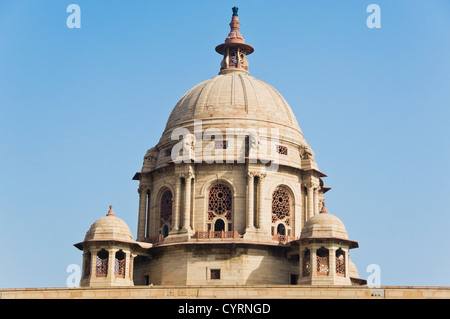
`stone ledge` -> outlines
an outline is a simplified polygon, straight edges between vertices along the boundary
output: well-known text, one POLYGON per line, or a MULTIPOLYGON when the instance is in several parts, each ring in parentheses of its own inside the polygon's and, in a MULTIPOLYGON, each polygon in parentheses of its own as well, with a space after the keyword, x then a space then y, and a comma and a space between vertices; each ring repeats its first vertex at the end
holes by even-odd
POLYGON ((241 298, 248 299, 315 299, 325 298, 346 299, 427 299, 450 299, 450 287, 428 287, 406 286, 384 286, 377 288, 346 286, 310 286, 278 285, 259 285, 257 286, 144 286, 97 288, 22 288, 0 289, 0 299, 118 299, 138 298, 161 299, 185 298, 204 299, 237 299, 241 298))

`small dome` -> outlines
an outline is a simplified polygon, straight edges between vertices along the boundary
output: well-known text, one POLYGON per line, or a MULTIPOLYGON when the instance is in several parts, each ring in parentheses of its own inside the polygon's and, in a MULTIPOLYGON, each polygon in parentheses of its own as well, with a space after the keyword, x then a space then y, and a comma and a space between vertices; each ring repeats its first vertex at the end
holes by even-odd
POLYGON ((325 207, 320 213, 310 218, 305 224, 302 230, 300 239, 312 237, 315 238, 333 238, 348 239, 348 235, 346 229, 344 225, 340 219, 333 215, 328 213, 325 207))
POLYGON ((84 241, 101 240, 112 240, 126 242, 130 242, 134 241, 133 236, 127 224, 121 219, 115 216, 112 209, 112 206, 110 206, 110 210, 106 216, 99 219, 91 225, 90 229, 86 233, 84 241))

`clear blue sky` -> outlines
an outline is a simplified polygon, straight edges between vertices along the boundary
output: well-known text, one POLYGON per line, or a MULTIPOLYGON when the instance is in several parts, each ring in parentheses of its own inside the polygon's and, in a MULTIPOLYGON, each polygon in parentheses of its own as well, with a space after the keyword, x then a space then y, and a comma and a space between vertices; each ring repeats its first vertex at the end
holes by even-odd
POLYGON ((66 285, 68 264, 81 264, 82 253, 72 245, 81 241, 92 223, 106 214, 110 204, 136 235, 138 205, 137 182, 131 180, 135 172, 140 170, 144 153, 158 142, 172 108, 185 92, 198 83, 217 75, 221 58, 213 49, 228 35, 231 7, 238 5, 242 35, 256 50, 249 58, 250 74, 274 86, 285 98, 295 113, 306 139, 313 149, 320 169, 329 176, 324 182, 333 189, 326 194, 327 208, 344 222, 350 237, 361 245, 350 253, 362 277, 367 278, 366 267, 371 264, 380 265, 382 285, 417 285, 450 286, 450 253, 450 210, 447 200, 450 194, 450 1, 428 0, 265 1, 261 0, 196 1, 2 0, 0 4, 0 206, 0 287, 62 287, 66 285), (66 8, 71 2, 81 6, 81 29, 68 29, 66 8), (381 7, 381 29, 368 29, 366 8, 373 2, 381 7))

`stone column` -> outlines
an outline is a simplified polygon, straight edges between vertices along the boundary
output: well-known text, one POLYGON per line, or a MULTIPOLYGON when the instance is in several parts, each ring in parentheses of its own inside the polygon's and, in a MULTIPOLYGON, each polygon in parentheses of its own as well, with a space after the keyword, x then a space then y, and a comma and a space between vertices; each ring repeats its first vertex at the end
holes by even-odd
POLYGON ((180 214, 181 194, 181 178, 178 174, 176 177, 175 187, 174 202, 174 222, 173 231, 178 231, 180 227, 180 214))
POLYGON ((317 274, 317 251, 318 247, 315 245, 314 245, 310 248, 311 264, 311 278, 316 278, 317 274))
POLYGON ((108 252, 108 263, 107 278, 111 279, 111 278, 115 277, 114 271, 115 265, 115 255, 118 250, 119 249, 109 249, 108 252))
POLYGON ((307 195, 308 200, 308 204, 307 213, 308 219, 312 217, 314 214, 314 191, 313 186, 314 185, 310 184, 307 189, 308 193, 308 197, 307 195))
POLYGON ((305 256, 304 258, 305 251, 302 251, 302 248, 300 244, 298 248, 299 256, 299 274, 298 279, 299 277, 298 284, 300 284, 301 280, 303 277, 303 266, 305 262, 305 256))
POLYGON ((314 188, 314 215, 318 214, 319 212, 319 188, 320 187, 316 186, 314 188))
POLYGON ((345 278, 349 278, 349 260, 350 258, 349 254, 349 250, 345 248, 345 249, 343 248, 344 253, 345 269, 345 278))
MULTIPOLYGON (((264 233, 266 233, 270 236, 270 222, 268 225, 263 225, 264 223, 264 191, 265 191, 264 187, 265 185, 264 180, 266 176, 265 174, 258 174, 258 187, 257 189, 258 193, 257 195, 258 201, 257 222, 256 220, 257 226, 257 228, 264 233), (263 229, 264 226, 268 226, 268 228, 267 229, 263 229)), ((270 212, 268 212, 268 213, 270 217, 270 212)))
POLYGON ((246 226, 247 230, 254 230, 254 177, 254 173, 252 172, 248 172, 247 181, 247 209, 246 222, 246 226))
POLYGON ((150 189, 149 188, 146 192, 147 211, 146 214, 147 214, 147 218, 146 233, 145 237, 151 237, 151 200, 152 194, 150 189))
POLYGON ((187 231, 191 230, 190 220, 190 216, 191 210, 190 211, 191 205, 191 192, 192 182, 193 176, 190 174, 186 174, 185 179, 185 198, 183 214, 183 231, 187 231))
POLYGON ((128 262, 129 266, 128 272, 129 270, 129 275, 128 275, 133 286, 134 286, 134 259, 137 255, 137 254, 130 252, 129 256, 130 258, 128 262))
POLYGON ((138 189, 139 197, 139 205, 138 224, 137 237, 137 241, 143 241, 145 238, 146 217, 147 193, 147 186, 143 184, 141 184, 138 189))
POLYGON ((90 276, 89 280, 96 277, 97 269, 97 257, 98 249, 92 249, 92 247, 90 248, 91 258, 91 262, 90 266, 91 268, 90 272, 90 276))
POLYGON ((329 257, 329 276, 332 276, 333 279, 337 277, 336 270, 336 250, 338 250, 334 247, 328 247, 329 257))

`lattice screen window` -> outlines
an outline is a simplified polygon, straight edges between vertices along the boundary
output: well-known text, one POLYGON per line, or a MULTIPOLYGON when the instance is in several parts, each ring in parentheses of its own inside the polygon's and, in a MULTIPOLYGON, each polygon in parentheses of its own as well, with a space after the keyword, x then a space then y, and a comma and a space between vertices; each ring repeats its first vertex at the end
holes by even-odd
MULTIPOLYGON (((206 224, 208 232, 215 229, 213 222, 219 216, 224 218, 228 221, 232 221, 232 194, 231 190, 227 185, 223 184, 217 184, 212 186, 209 192, 208 199, 207 224, 206 224)), ((228 231, 232 231, 232 223, 227 223, 228 227, 228 231)))
POLYGON ((238 65, 238 55, 237 48, 230 48, 229 51, 229 67, 237 67, 238 65))
POLYGON ((115 258, 114 273, 116 277, 120 278, 124 278, 125 276, 125 260, 126 262, 125 254, 124 252, 120 250, 121 251, 116 252, 115 258))
POLYGON ((339 276, 345 277, 345 253, 341 249, 336 251, 336 274, 339 276))
MULTIPOLYGON (((278 221, 282 221, 287 228, 291 225, 290 221, 290 217, 291 201, 289 193, 283 188, 279 187, 273 192, 272 199, 272 223, 274 224, 278 221)), ((286 232, 290 234, 290 230, 288 228, 286 232)))
POLYGON ((278 145, 277 146, 277 152, 282 155, 287 155, 287 151, 288 151, 286 146, 278 145))
POLYGON ((99 277, 105 277, 107 276, 108 268, 108 257, 109 255, 107 251, 103 249, 98 252, 96 262, 96 276, 99 277))
POLYGON ((209 192, 208 203, 208 220, 213 220, 217 216, 223 216, 227 220, 231 220, 232 202, 232 194, 231 190, 227 185, 223 184, 217 184, 212 186, 209 192))
POLYGON ((160 226, 161 226, 166 223, 171 223, 172 221, 172 202, 173 204, 172 197, 173 199, 172 193, 169 189, 163 193, 163 194, 161 198, 160 209, 160 226))
POLYGON ((303 254, 303 259, 302 272, 302 276, 305 277, 310 276, 311 274, 311 258, 310 251, 307 249, 303 254))
POLYGON ((328 250, 324 248, 321 248, 317 250, 317 258, 316 262, 317 266, 317 274, 320 275, 328 275, 329 273, 329 254, 328 250))

